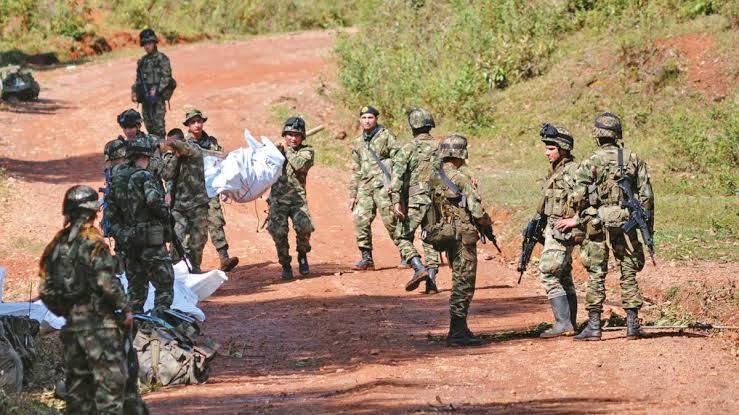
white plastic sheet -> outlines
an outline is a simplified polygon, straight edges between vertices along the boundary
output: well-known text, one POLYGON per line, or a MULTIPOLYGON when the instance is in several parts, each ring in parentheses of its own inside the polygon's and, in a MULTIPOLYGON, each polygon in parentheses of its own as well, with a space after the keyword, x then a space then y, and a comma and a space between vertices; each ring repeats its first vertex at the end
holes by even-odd
POLYGON ((237 149, 228 154, 227 158, 220 160, 211 156, 204 157, 207 193, 211 198, 218 194, 224 194, 236 202, 243 203, 255 200, 269 189, 281 175, 283 164, 285 160, 284 156, 267 137, 261 137, 261 143, 256 140, 246 128, 244 134, 248 147, 237 149))

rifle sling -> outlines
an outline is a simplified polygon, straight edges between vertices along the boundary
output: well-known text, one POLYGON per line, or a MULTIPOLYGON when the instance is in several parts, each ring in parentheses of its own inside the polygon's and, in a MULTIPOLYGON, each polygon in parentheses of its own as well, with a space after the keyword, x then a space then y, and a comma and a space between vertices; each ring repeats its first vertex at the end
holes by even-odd
POLYGON ((391 179, 391 175, 387 168, 382 161, 375 151, 370 147, 370 143, 368 140, 367 145, 367 149, 374 160, 382 172, 388 185, 390 184, 391 179))

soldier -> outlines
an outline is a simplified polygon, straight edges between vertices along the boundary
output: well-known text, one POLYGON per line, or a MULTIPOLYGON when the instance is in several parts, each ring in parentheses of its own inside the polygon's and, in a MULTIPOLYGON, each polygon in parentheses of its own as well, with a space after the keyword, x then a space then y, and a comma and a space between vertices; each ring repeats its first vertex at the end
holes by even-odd
POLYGON ((577 166, 571 153, 574 147, 574 139, 566 129, 548 124, 544 124, 539 134, 545 148, 545 155, 550 163, 549 173, 542 190, 543 198, 538 213, 547 217, 547 223, 544 233, 545 241, 539 264, 542 284, 553 311, 555 322, 552 328, 542 333, 540 337, 551 338, 563 335, 573 335, 576 327, 577 300, 575 288, 572 277, 572 253, 574 246, 582 242, 584 235, 576 226, 563 231, 554 227, 561 218, 576 218, 573 201, 575 182, 575 173, 577 166))
POLYGON ((171 259, 165 245, 170 240, 169 211, 164 200, 164 191, 161 181, 147 170, 152 148, 146 142, 137 140, 127 146, 127 163, 117 166, 113 175, 109 205, 111 224, 111 231, 120 247, 125 253, 126 273, 129 281, 128 294, 131 309, 135 312, 142 312, 148 292, 148 285, 150 281, 156 290, 154 308, 156 312, 168 309, 172 305, 174 276, 171 259))
POLYGON ((165 118, 166 108, 165 101, 171 97, 175 84, 173 78, 169 58, 157 49, 158 38, 152 29, 147 28, 140 32, 140 45, 145 49, 146 53, 137 63, 136 81, 132 87, 132 101, 142 104, 145 125, 148 132, 160 138, 165 137, 165 118))
MULTIPOLYGON (((231 271, 239 262, 239 257, 229 257, 228 250, 229 246, 226 240, 224 228, 226 223, 222 208, 220 201, 220 196, 218 194, 209 200, 208 221, 208 230, 210 238, 218 253, 220 261, 220 269, 225 272, 231 271)), ((186 137, 187 142, 196 142, 202 149, 222 153, 224 148, 219 145, 216 138, 208 135, 203 128, 204 124, 208 119, 199 109, 192 109, 186 113, 185 120, 183 124, 189 128, 186 137)))
MULTIPOLYGON (((645 260, 642 246, 635 230, 625 233, 621 227, 629 218, 629 211, 620 205, 624 200, 623 190, 619 186, 619 181, 630 188, 648 213, 648 226, 651 233, 653 229, 654 197, 646 165, 637 155, 619 145, 622 138, 622 122, 616 115, 607 112, 596 116, 593 134, 598 146, 594 153, 582 162, 576 172, 575 198, 580 215, 586 223, 586 238, 581 249, 582 262, 589 274, 586 302, 589 317, 587 326, 574 340, 601 340, 600 318, 605 297, 605 279, 608 268, 609 251, 612 251, 621 276, 620 282, 622 303, 627 313, 627 339, 636 339, 642 336, 639 327, 638 312, 643 303, 636 279, 636 273, 643 269, 645 260)), ((561 219, 555 227, 564 230, 576 225, 577 218, 561 219)))
POLYGON ((407 291, 414 291, 422 281, 426 280, 425 293, 439 293, 435 281, 439 265, 439 253, 429 244, 422 242, 426 266, 421 262, 420 257, 413 244, 416 228, 423 225, 425 217, 431 203, 430 192, 430 183, 439 168, 437 153, 437 141, 428 133, 436 126, 432 116, 426 109, 414 108, 408 112, 408 120, 414 139, 400 148, 393 160, 393 178, 390 195, 394 212, 399 221, 397 228, 399 247, 402 258, 410 263, 415 272, 406 286, 407 291))
POLYGON ((141 114, 133 109, 127 109, 117 116, 117 121, 122 130, 122 134, 116 138, 106 143, 104 150, 106 167, 113 167, 125 161, 125 148, 127 144, 135 140, 145 143, 153 150, 148 169, 158 177, 161 175, 162 163, 158 144, 160 140, 154 136, 145 133, 140 130, 142 121, 141 114))
POLYGON ((349 207, 353 214, 357 244, 361 254, 361 260, 354 265, 354 270, 374 270, 374 263, 372 255, 372 241, 371 224, 379 210, 384 225, 394 243, 398 246, 398 241, 395 235, 397 221, 393 212, 392 205, 389 195, 389 188, 391 179, 392 159, 397 151, 396 137, 386 128, 376 122, 380 112, 372 106, 365 106, 360 111, 360 124, 363 130, 362 134, 354 140, 351 157, 352 161, 352 176, 350 184, 350 194, 349 207))
MULTIPOLYGON (((61 339, 64 346, 66 407, 67 414, 124 414, 124 401, 126 381, 129 375, 124 349, 124 333, 132 329, 133 317, 120 282, 114 275, 114 262, 101 233, 93 225, 99 207, 97 191, 87 186, 77 185, 67 190, 63 203, 64 227, 46 247, 40 261, 40 275, 42 282, 40 297, 51 311, 66 318, 66 323, 61 332, 61 339)), ((145 405, 136 392, 134 398, 139 409, 138 413, 146 413, 145 405)), ((130 409, 132 402, 126 401, 126 407, 130 409)))
MULTIPOLYGON (((168 132, 166 141, 162 145, 164 153, 163 158, 164 162, 163 175, 167 189, 166 202, 171 208, 171 213, 175 222, 174 230, 179 240, 183 242, 184 247, 191 261, 192 273, 201 273, 201 267, 203 250, 208 238, 207 230, 208 224, 208 206, 209 200, 205 185, 203 150, 193 141, 185 141, 183 132, 179 129, 173 129, 168 132)), ((174 256, 173 262, 179 262, 181 258, 174 256)))
POLYGON ((299 273, 303 276, 309 275, 309 265, 307 259, 307 253, 311 250, 310 237, 314 229, 307 204, 306 189, 306 182, 308 171, 313 165, 314 151, 311 146, 302 144, 305 139, 305 121, 298 116, 287 118, 282 130, 283 141, 276 145, 285 156, 285 161, 282 174, 272 186, 268 200, 269 205, 268 230, 275 243, 279 262, 282 267, 282 278, 287 281, 293 278, 288 238, 288 217, 292 220, 293 225, 296 235, 296 248, 298 256, 299 273))
POLYGON ((483 342, 471 332, 467 325, 468 309, 474 294, 477 264, 477 242, 479 238, 477 226, 492 226, 492 221, 485 211, 472 179, 462 168, 468 156, 467 147, 467 140, 463 135, 455 133, 444 139, 439 148, 438 154, 443 163, 433 186, 434 209, 439 215, 437 222, 451 224, 453 229, 444 247, 452 270, 452 286, 450 298, 450 327, 446 344, 450 346, 478 346, 483 342))

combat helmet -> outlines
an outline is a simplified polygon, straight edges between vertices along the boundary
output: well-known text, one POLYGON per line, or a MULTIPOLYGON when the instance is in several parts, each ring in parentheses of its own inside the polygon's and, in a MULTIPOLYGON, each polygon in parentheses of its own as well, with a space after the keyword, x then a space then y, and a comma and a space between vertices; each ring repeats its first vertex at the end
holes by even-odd
POLYGON ((63 202, 62 211, 63 215, 69 217, 75 217, 86 211, 91 212, 95 212, 99 209, 100 205, 98 198, 98 193, 92 187, 85 185, 75 185, 68 189, 65 194, 63 202))
POLYGON ((465 160, 468 158, 467 143, 467 138, 459 133, 453 133, 442 141, 439 147, 439 157, 443 158, 452 157, 465 160))
POLYGON ((158 43, 158 38, 155 33, 153 29, 149 28, 142 30, 139 35, 140 41, 140 46, 142 46, 146 43, 149 42, 153 42, 158 43))
POLYGON ((593 137, 597 139, 604 138, 611 138, 617 140, 622 139, 622 124, 620 118, 614 114, 609 112, 605 112, 595 117, 593 132, 593 137))
POLYGON ((306 131, 305 130, 305 123, 304 119, 298 116, 293 116, 286 120, 282 130, 282 137, 288 132, 293 132, 297 133, 301 135, 305 138, 306 131))
POLYGON ((105 161, 113 161, 125 158, 126 152, 127 142, 119 138, 106 143, 104 150, 105 161))
POLYGON ((435 127, 435 122, 431 113, 424 109, 420 108, 411 108, 407 114, 410 127, 414 130, 425 128, 431 129, 435 127))
POLYGON ((147 143, 141 138, 137 138, 128 144, 126 150, 126 156, 128 159, 132 159, 136 156, 140 155, 144 155, 150 157, 154 154, 154 149, 147 143))
POLYGON ((557 146, 560 150, 572 151, 574 147, 574 139, 569 131, 561 127, 557 127, 549 123, 545 123, 540 130, 541 141, 547 144, 557 146))
POLYGON ((129 109, 124 111, 118 115, 117 120, 118 124, 123 128, 131 128, 139 126, 141 124, 142 120, 140 113, 133 109, 129 109))

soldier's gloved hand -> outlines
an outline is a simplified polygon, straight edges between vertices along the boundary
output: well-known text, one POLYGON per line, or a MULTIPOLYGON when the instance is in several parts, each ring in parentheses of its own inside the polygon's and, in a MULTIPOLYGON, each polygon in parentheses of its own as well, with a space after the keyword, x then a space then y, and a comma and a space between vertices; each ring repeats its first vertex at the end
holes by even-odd
POLYGON ((574 227, 577 226, 577 222, 576 218, 572 217, 573 218, 564 218, 557 221, 554 225, 556 229, 563 231, 574 227))
POLYGON ((133 315, 131 311, 126 311, 125 316, 123 322, 124 327, 130 330, 131 329, 133 328, 133 321, 134 323, 133 315))
POLYGON ((483 226, 492 226, 492 221, 490 217, 486 212, 482 217, 477 220, 478 225, 483 226))
POLYGON ((393 212, 397 219, 404 220, 406 215, 405 214, 400 203, 396 203, 393 207, 393 212))

